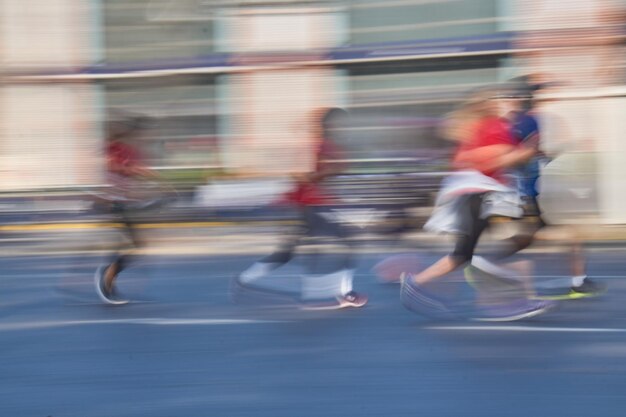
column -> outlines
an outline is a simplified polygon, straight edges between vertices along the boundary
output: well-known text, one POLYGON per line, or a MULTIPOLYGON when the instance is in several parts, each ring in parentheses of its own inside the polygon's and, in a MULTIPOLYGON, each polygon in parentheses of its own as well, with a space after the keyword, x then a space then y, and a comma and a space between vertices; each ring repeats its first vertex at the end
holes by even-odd
POLYGON ((100 88, 89 82, 60 82, 42 81, 35 83, 17 82, 10 75, 30 74, 70 73, 100 60, 99 36, 101 29, 98 17, 99 0, 0 0, 0 61, 6 75, 0 93, 0 190, 40 189, 50 187, 71 187, 101 182, 102 165, 99 150, 102 143, 100 88))

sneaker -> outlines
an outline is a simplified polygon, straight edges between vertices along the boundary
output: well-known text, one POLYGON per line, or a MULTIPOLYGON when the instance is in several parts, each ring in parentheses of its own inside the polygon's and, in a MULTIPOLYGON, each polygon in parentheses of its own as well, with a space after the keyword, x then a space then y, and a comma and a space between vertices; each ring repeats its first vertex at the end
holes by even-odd
POLYGON ((340 309, 341 308, 351 307, 358 308, 362 307, 366 305, 368 301, 368 297, 366 295, 358 293, 354 291, 350 291, 342 297, 339 297, 338 300, 341 305, 340 309))
POLYGON ((555 302, 543 300, 528 300, 524 299, 513 302, 498 305, 483 307, 481 312, 481 316, 474 320, 480 321, 499 322, 516 321, 537 316, 546 312, 552 309, 556 306, 555 302))
POLYGON ((454 315, 451 309, 441 300, 418 287, 413 280, 413 274, 406 274, 402 282, 400 296, 401 302, 406 309, 415 313, 435 318, 452 318, 454 315))
POLYGON ((541 300, 550 300, 554 301, 563 300, 572 300, 600 296, 606 292, 606 285, 599 283, 588 278, 586 278, 581 285, 570 287, 569 292, 556 294, 545 294, 539 295, 534 298, 541 300))
POLYGON ((572 286, 570 289, 570 298, 578 298, 593 297, 601 295, 606 292, 606 285, 599 283, 588 278, 585 278, 582 284, 578 286, 572 286))
POLYGON ((120 297, 117 293, 114 287, 107 289, 105 283, 105 276, 106 272, 110 265, 108 266, 102 266, 98 268, 95 274, 95 281, 96 291, 98 295, 102 301, 108 304, 115 305, 120 305, 127 304, 129 301, 120 297))
POLYGON ((303 309, 308 310, 334 310, 352 307, 353 308, 359 308, 364 306, 368 303, 368 298, 366 295, 358 293, 354 291, 350 291, 345 295, 338 297, 333 300, 310 302, 305 302, 302 306, 303 309))

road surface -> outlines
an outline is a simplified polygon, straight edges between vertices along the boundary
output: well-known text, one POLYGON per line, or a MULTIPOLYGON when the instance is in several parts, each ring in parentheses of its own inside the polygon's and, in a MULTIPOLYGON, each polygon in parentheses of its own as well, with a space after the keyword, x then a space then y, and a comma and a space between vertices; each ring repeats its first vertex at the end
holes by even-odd
MULTIPOLYGON (((528 322, 495 325, 466 321, 434 324, 408 312, 398 304, 398 287, 379 284, 369 269, 386 255, 372 246, 359 254, 356 287, 370 295, 370 304, 363 309, 326 312, 303 312, 281 300, 248 298, 237 306, 229 300, 229 278, 255 259, 257 254, 233 253, 203 254, 179 251, 174 255, 154 254, 143 257, 120 280, 120 288, 137 302, 121 307, 101 306, 93 292, 92 272, 103 259, 103 251, 0 256, 0 337, 3 343, 0 358, 0 417, 98 417, 145 416, 154 417, 265 416, 269 417, 392 416, 511 417, 544 416, 624 416, 626 405, 626 298, 625 251, 607 248, 590 254, 590 272, 609 284, 610 292, 602 298, 564 303, 556 312, 528 322)), ((563 258, 555 254, 531 254, 537 260, 540 285, 566 274, 563 258)), ((278 272, 275 283, 297 286, 298 264, 278 272)), ((424 264, 433 260, 436 254, 424 254, 424 264)))

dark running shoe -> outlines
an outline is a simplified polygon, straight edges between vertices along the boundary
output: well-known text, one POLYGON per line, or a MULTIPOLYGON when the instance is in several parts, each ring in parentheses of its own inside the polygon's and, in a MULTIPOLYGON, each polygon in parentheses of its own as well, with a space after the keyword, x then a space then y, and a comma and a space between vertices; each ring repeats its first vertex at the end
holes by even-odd
POLYGON ((578 286, 574 286, 570 288, 570 298, 578 298, 595 297, 601 295, 605 293, 607 288, 606 285, 599 283, 588 278, 585 278, 582 284, 578 286))
POLYGON ((551 300, 555 301, 562 300, 572 300, 595 297, 603 295, 606 291, 606 285, 598 283, 586 277, 582 284, 578 286, 571 286, 568 293, 552 294, 546 294, 535 297, 536 299, 545 300, 551 300))
POLYGON ((451 319, 455 316, 452 310, 447 306, 445 302, 430 294, 418 287, 413 280, 413 274, 406 274, 402 282, 400 296, 401 302, 405 308, 417 314, 433 318, 444 319, 451 319))
POLYGON ((112 305, 120 305, 127 304, 129 301, 119 296, 116 291, 114 286, 108 290, 105 284, 105 276, 106 272, 110 265, 107 266, 102 266, 98 268, 95 274, 95 283, 96 291, 101 300, 106 303, 112 305))
POLYGON ((541 300, 528 300, 524 299, 508 303, 485 307, 481 309, 480 316, 475 319, 479 321, 502 322, 515 321, 534 317, 544 313, 554 308, 557 304, 553 301, 541 300))

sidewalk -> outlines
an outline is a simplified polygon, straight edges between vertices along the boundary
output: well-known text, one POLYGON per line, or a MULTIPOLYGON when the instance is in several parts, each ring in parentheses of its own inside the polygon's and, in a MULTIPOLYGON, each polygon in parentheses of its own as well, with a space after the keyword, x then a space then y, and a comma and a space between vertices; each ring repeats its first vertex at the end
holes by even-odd
MULTIPOLYGON (((260 222, 233 222, 228 224, 223 222, 184 222, 171 224, 161 223, 143 224, 139 232, 146 244, 141 253, 154 256, 183 255, 195 256, 204 255, 261 255, 269 253, 277 247, 295 223, 290 221, 260 222)), ((73 224, 63 224, 4 226, 0 231, 0 256, 106 254, 116 247, 121 237, 114 224, 104 223, 73 224)), ((432 235, 419 230, 401 234, 375 234, 363 232, 352 237, 356 251, 362 253, 397 253, 419 251, 444 254, 450 251, 453 245, 452 237, 432 235)), ((614 228, 598 228, 585 239, 587 250, 626 249, 626 227, 614 228)), ((527 253, 569 252, 571 239, 559 229, 546 229, 527 253)), ((498 244, 503 235, 491 232, 487 234, 481 244, 488 248, 498 244)), ((304 252, 324 245, 299 248, 304 252)), ((344 248, 334 246, 332 251, 344 251, 344 248)))
MULTIPOLYGON (((199 207, 187 196, 163 208, 142 213, 138 227, 147 237, 151 251, 161 253, 266 253, 279 243, 287 228, 297 223, 297 215, 291 208, 278 206, 251 207, 235 209, 199 207)), ((89 198, 85 196, 70 198, 66 196, 57 200, 29 199, 20 201, 0 200, 0 247, 5 255, 24 253, 51 253, 73 251, 95 251, 106 250, 106 242, 115 242, 117 225, 112 218, 92 210, 89 198), (95 240, 100 246, 94 245, 95 240)), ((410 221, 414 227, 402 234, 390 233, 404 224, 400 205, 375 205, 355 204, 338 207, 344 220, 349 223, 360 246, 382 250, 422 250, 447 251, 451 246, 451 238, 425 233, 419 226, 428 217, 430 209, 426 207, 411 209, 410 221)), ((617 247, 626 246, 626 225, 610 226, 588 224, 579 226, 577 238, 568 229, 557 227, 549 227, 541 231, 533 249, 547 251, 578 238, 591 246, 617 247)), ((513 232, 505 226, 488 232, 483 240, 495 242, 513 232)))

